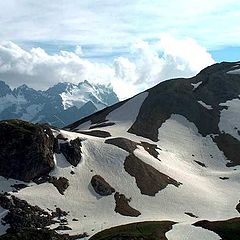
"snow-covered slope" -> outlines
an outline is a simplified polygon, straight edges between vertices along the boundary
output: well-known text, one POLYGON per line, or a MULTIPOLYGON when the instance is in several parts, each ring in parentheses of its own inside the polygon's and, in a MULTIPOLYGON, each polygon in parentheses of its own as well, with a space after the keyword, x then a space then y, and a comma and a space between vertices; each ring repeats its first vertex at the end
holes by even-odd
POLYGON ((111 87, 97 84, 96 85, 92 84, 85 80, 77 85, 70 83, 60 83, 52 87, 45 91, 37 91, 25 85, 19 87, 12 90, 2 81, 0 81, 0 99, 1 103, 0 108, 0 119, 12 119, 16 118, 33 122, 46 122, 54 126, 60 127, 73 122, 81 118, 89 115, 108 106, 118 102, 118 98, 111 87))
MULTIPOLYGON (((26 201, 31 206, 37 205, 42 209, 51 213, 57 208, 67 212, 66 216, 60 216, 57 223, 47 225, 51 229, 62 226, 56 230, 59 234, 77 235, 86 232, 90 237, 100 231, 115 226, 133 222, 154 221, 171 221, 176 223, 166 232, 166 239, 171 240, 202 240, 238 239, 230 236, 239 236, 240 222, 239 214, 240 186, 240 132, 239 119, 240 105, 239 101, 240 91, 240 74, 228 74, 236 64, 230 63, 220 63, 207 68, 200 72, 196 77, 188 79, 178 79, 166 81, 128 100, 116 104, 72 124, 61 130, 52 130, 60 148, 54 154, 55 167, 49 174, 48 181, 30 181, 26 187, 16 192, 8 180, 3 178, 0 191, 7 191, 10 195, 26 201), (215 221, 222 220, 225 225, 227 219, 234 219, 234 227, 228 233, 228 239, 216 228, 212 230, 209 222, 201 222, 202 220, 215 221), (68 184, 62 193, 54 182, 54 177, 60 181, 61 177, 67 179, 68 184), (79 155, 81 149, 81 158, 78 164, 73 163, 74 154, 79 155), (61 218, 65 219, 63 224, 61 218)), ((6 209, 0 208, 3 217, 6 213, 6 209)), ((0 230, 6 231, 5 225, 0 230)))

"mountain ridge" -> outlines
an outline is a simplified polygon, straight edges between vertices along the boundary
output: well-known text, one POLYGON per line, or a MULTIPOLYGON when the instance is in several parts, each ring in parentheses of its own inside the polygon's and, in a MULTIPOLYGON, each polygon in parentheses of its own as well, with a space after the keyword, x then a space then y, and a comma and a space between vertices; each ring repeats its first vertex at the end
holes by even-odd
POLYGON ((31 88, 24 84, 12 90, 5 82, 1 81, 0 84, 1 88, 0 93, 0 100, 2 100, 2 105, 0 108, 0 119, 16 119, 14 118, 35 122, 46 122, 54 126, 61 127, 75 120, 88 115, 109 105, 111 105, 119 101, 111 86, 107 86, 98 84, 91 84, 86 80, 78 84, 75 84, 66 82, 57 84, 44 91, 31 88))
MULTIPOLYGON (((22 226, 28 226, 32 232, 40 225, 30 226, 28 217, 23 218, 17 227, 11 221, 16 209, 12 205, 6 207, 6 197, 13 201, 24 201, 31 206, 37 206, 44 211, 48 211, 50 215, 43 217, 41 229, 51 228, 61 236, 70 234, 67 239, 80 234, 86 239, 107 239, 111 240, 130 239, 154 239, 181 240, 185 239, 200 240, 238 240, 240 225, 239 211, 240 163, 240 74, 235 73, 240 70, 240 62, 216 64, 205 69, 194 77, 186 79, 181 78, 165 81, 131 98, 113 105, 69 125, 62 129, 51 129, 54 140, 50 141, 54 166, 48 174, 36 179, 31 179, 27 182, 0 177, 1 184, 0 190, 7 192, 5 196, 0 196, 0 215, 4 224, 3 231, 6 235, 11 232, 15 234, 19 227, 26 235, 28 230, 22 226), (22 189, 17 189, 19 184, 26 184, 22 189), (57 211, 60 217, 55 217, 57 211), (144 226, 151 230, 147 231, 144 226)), ((41 139, 47 139, 47 132, 41 131, 41 139)), ((36 147, 33 142, 25 151, 30 151, 36 147)), ((27 216, 39 216, 35 209, 27 216)), ((23 136, 30 134, 21 128, 23 136)), ((48 150, 42 149, 40 153, 43 155, 48 150)), ((7 157, 0 153, 3 162, 7 157)), ((10 121, 1 123, 12 125, 10 121)), ((24 142, 24 137, 16 140, 24 142)), ((18 145, 15 141, 13 146, 18 145)))

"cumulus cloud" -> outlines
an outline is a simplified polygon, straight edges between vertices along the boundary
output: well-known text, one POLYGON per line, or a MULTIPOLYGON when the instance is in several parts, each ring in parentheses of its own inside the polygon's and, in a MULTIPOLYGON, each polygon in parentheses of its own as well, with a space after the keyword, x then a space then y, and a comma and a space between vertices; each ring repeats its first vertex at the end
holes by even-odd
POLYGON ((113 62, 108 64, 104 63, 94 62, 82 57, 83 53, 80 45, 73 52, 63 51, 53 55, 48 54, 42 48, 33 48, 28 51, 23 49, 12 42, 5 42, 0 45, 0 78, 6 81, 10 86, 15 87, 24 83, 37 89, 45 89, 54 84, 65 81, 76 83, 80 82, 86 79, 94 83, 111 84, 118 95, 121 99, 127 98, 156 84, 166 79, 180 77, 189 77, 194 75, 203 68, 214 63, 214 61, 206 49, 200 46, 197 42, 192 39, 177 39, 167 34, 160 35, 159 41, 151 44, 138 39, 131 47, 129 57, 116 57, 113 62))

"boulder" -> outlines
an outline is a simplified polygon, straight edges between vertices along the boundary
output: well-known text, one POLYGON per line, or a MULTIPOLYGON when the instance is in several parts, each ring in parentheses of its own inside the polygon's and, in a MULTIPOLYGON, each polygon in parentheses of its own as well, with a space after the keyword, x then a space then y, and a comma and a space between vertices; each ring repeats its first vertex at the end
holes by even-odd
POLYGON ((49 126, 47 125, 34 124, 19 120, 8 120, 6 121, 0 121, 0 144, 1 148, 0 155, 0 175, 6 178, 11 178, 23 181, 28 182, 36 178, 49 173, 55 166, 54 161, 53 155, 54 137, 51 130, 49 126))
POLYGON ((94 175, 91 180, 91 184, 96 192, 97 193, 102 196, 104 196, 111 195, 114 191, 115 193, 115 189, 110 186, 110 184, 105 181, 102 177, 98 175, 94 175))
POLYGON ((82 155, 81 146, 81 140, 79 138, 75 138, 77 139, 72 140, 69 142, 64 143, 60 143, 60 150, 65 157, 67 161, 71 164, 76 167, 81 160, 82 155))

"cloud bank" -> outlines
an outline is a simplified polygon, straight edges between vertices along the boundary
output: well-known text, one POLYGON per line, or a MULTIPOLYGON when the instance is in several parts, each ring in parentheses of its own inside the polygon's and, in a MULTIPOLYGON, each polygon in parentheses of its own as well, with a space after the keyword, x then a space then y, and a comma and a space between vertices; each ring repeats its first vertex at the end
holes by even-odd
POLYGON ((190 77, 198 73, 201 69, 214 63, 213 59, 206 49, 200 46, 197 42, 190 38, 177 39, 167 34, 162 34, 159 39, 152 44, 139 40, 134 43, 129 50, 130 53, 128 57, 116 57, 112 63, 93 62, 83 57, 82 47, 77 45, 75 51, 61 51, 54 55, 50 55, 41 48, 33 48, 30 50, 25 50, 12 42, 3 42, 0 46, 0 79, 6 81, 10 86, 15 87, 24 83, 31 87, 38 89, 45 89, 57 83, 66 81, 76 83, 80 82, 86 79, 92 83, 111 84, 120 99, 126 98, 155 85, 160 82, 167 79, 179 77, 190 77))
POLYGON ((0 40, 10 40, 16 42, 25 42, 32 41, 39 42, 43 41, 52 42, 68 42, 81 45, 90 44, 106 47, 125 46, 139 38, 146 40, 150 40, 158 38, 159 33, 166 32, 180 38, 187 36, 196 39, 202 45, 210 49, 225 46, 239 46, 240 33, 239 28, 240 6, 239 0, 180 0, 140 0, 80 0, 43 0, 39 1, 27 0, 10 0, 6 1, 0 1, 0 40))

